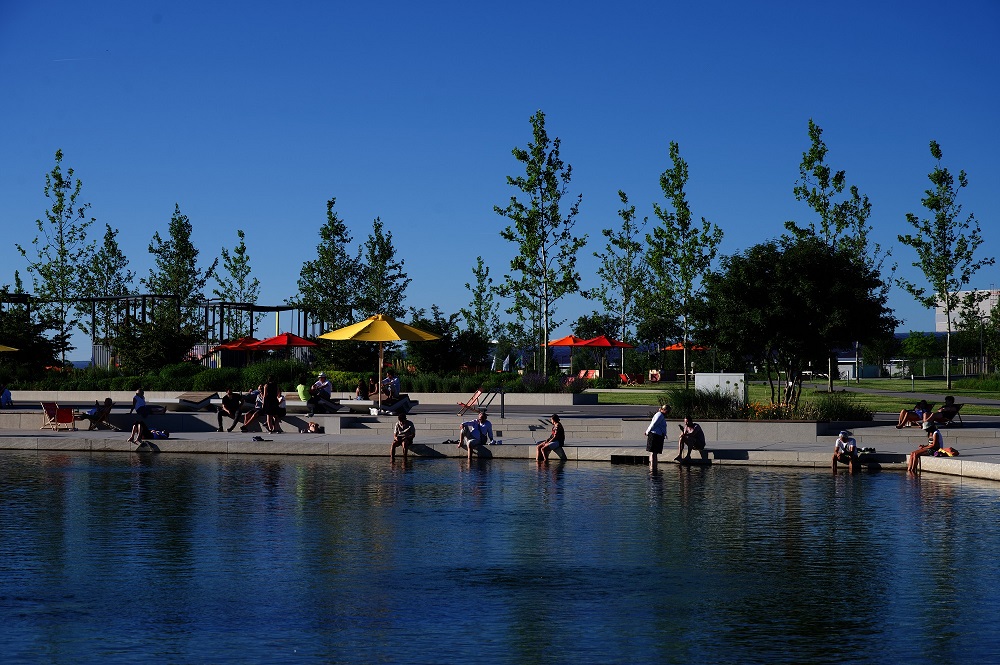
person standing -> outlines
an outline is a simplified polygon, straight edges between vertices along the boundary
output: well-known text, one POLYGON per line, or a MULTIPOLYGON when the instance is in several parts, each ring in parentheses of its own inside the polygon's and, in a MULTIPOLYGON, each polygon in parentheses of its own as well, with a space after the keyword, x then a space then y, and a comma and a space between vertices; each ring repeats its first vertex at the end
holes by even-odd
POLYGON ((646 450, 650 455, 650 467, 655 468, 657 464, 657 455, 661 454, 663 449, 666 433, 667 421, 666 419, 670 411, 670 406, 665 404, 660 406, 658 410, 654 415, 649 425, 646 429, 645 433, 647 437, 646 450))
POLYGON ((548 460, 548 455, 551 451, 563 447, 565 440, 565 434, 564 429, 557 414, 553 414, 550 419, 552 425, 552 429, 548 438, 544 441, 536 444, 536 461, 541 462, 548 460))
POLYGON ((463 422, 460 428, 458 447, 461 448, 463 444, 467 445, 468 451, 468 458, 471 460, 473 448, 477 445, 483 445, 488 440, 491 445, 494 441, 492 425, 487 418, 487 414, 485 410, 480 410, 476 419, 474 420, 463 422))
POLYGON ((832 458, 832 471, 836 474, 838 461, 839 462, 848 464, 850 473, 854 473, 855 469, 855 464, 858 459, 857 444, 850 431, 844 430, 839 433, 835 443, 835 448, 832 458))

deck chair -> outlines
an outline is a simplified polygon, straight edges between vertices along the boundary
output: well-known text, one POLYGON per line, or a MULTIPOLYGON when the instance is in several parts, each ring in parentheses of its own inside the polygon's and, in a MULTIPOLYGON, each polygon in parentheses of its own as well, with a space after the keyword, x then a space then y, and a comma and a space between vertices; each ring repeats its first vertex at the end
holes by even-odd
POLYGON ((85 420, 89 421, 88 430, 98 430, 102 426, 115 431, 120 431, 120 429, 108 421, 113 405, 110 403, 99 406, 94 414, 82 414, 77 417, 81 420, 85 420))
POLYGON ((964 423, 961 417, 960 412, 963 404, 957 403, 954 406, 954 411, 946 412, 940 412, 939 424, 944 427, 951 426, 957 417, 960 426, 964 426, 964 423))
POLYGON ((464 402, 458 402, 457 404, 462 407, 458 414, 460 416, 471 410, 478 409, 479 401, 483 394, 483 390, 480 386, 473 394, 471 398, 464 402))
POLYGON ((72 409, 60 407, 54 402, 41 402, 41 406, 43 411, 43 423, 40 429, 51 429, 54 431, 64 428, 68 430, 76 430, 74 415, 72 409))

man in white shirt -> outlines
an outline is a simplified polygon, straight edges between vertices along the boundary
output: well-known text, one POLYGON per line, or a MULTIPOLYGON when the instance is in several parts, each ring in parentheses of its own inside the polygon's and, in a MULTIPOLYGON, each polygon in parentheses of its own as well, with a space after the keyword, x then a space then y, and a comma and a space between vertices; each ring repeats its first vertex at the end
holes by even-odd
POLYGON ((316 381, 310 389, 310 397, 308 401, 308 416, 313 416, 318 406, 326 409, 332 394, 332 386, 324 372, 320 372, 316 381))
POLYGON ((851 432, 844 430, 839 433, 835 443, 835 449, 832 458, 832 470, 836 473, 838 462, 847 463, 852 474, 855 470, 855 464, 858 459, 857 444, 855 439, 851 436, 851 432))
POLYGON ((488 440, 491 445, 494 443, 494 438, 492 426, 487 417, 486 411, 482 410, 478 412, 477 419, 465 422, 461 424, 458 447, 461 448, 464 442, 467 446, 469 459, 471 459, 474 446, 485 444, 488 440))

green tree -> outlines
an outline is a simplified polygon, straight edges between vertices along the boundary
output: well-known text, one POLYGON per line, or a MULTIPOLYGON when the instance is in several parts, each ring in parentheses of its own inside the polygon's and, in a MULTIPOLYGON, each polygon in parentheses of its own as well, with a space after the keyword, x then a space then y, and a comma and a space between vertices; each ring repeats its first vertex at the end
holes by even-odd
POLYGON ((349 249, 352 238, 345 223, 334 210, 337 198, 330 198, 326 205, 326 222, 319 228, 320 241, 316 248, 316 258, 303 263, 298 281, 298 293, 288 303, 309 312, 323 324, 331 329, 342 327, 353 322, 353 311, 356 291, 359 285, 359 260, 350 254, 349 249))
POLYGON ((93 309, 94 318, 91 333, 95 342, 101 344, 109 344, 114 336, 114 327, 118 319, 121 305, 113 299, 128 297, 131 293, 135 273, 128 269, 129 261, 117 242, 118 231, 105 224, 105 232, 102 244, 93 255, 89 264, 83 272, 82 279, 84 291, 89 297, 107 299, 94 302, 93 309))
POLYGON ((28 271, 31 275, 38 304, 37 312, 46 329, 55 330, 53 341, 62 364, 66 363, 66 353, 74 348, 70 338, 75 330, 85 330, 80 322, 84 311, 77 300, 82 295, 80 275, 88 264, 93 253, 93 243, 87 243, 87 231, 95 220, 86 216, 91 204, 78 202, 83 182, 75 177, 74 169, 62 170, 63 153, 58 149, 55 154, 55 166, 46 176, 43 193, 53 203, 45 213, 46 221, 35 220, 39 235, 32 242, 35 259, 29 259, 27 250, 19 244, 15 246, 28 263, 28 271))
MULTIPOLYGON (((218 286, 213 289, 213 294, 224 301, 251 305, 256 304, 260 293, 260 281, 251 275, 250 259, 245 242, 245 232, 238 228, 237 233, 239 241, 231 252, 225 247, 221 248, 222 265, 225 275, 217 271, 215 275, 218 286)), ((228 337, 235 338, 249 336, 263 318, 263 314, 254 314, 249 310, 226 308, 224 318, 224 323, 228 331, 228 337)))
POLYGON ((695 222, 684 190, 689 176, 687 162, 681 157, 677 142, 670 142, 669 151, 672 167, 661 173, 660 184, 665 197, 670 202, 670 209, 654 203, 654 213, 660 222, 647 237, 648 247, 647 260, 651 273, 649 286, 642 300, 644 311, 653 313, 654 317, 669 320, 676 313, 682 333, 685 388, 688 388, 688 351, 693 313, 701 297, 702 281, 717 253, 723 234, 721 229, 702 217, 700 225, 695 222))
POLYGON ((930 219, 922 219, 912 213, 907 213, 906 220, 917 232, 898 236, 899 242, 914 249, 919 259, 911 265, 920 269, 928 283, 929 289, 905 279, 898 280, 899 285, 925 307, 931 309, 938 305, 944 309, 946 324, 945 371, 947 390, 952 388, 950 367, 953 315, 963 304, 971 308, 988 294, 975 292, 962 293, 980 268, 994 264, 994 257, 975 259, 975 253, 983 241, 979 224, 972 213, 962 218, 962 206, 957 202, 959 191, 969 185, 965 170, 959 172, 957 180, 947 168, 942 166, 942 151, 937 141, 930 141, 930 152, 937 164, 929 176, 932 185, 920 202, 932 214, 930 219))
POLYGON ((0 383, 16 383, 36 379, 43 375, 45 367, 56 364, 57 350, 53 342, 45 337, 46 324, 32 319, 29 306, 32 301, 31 297, 25 293, 20 275, 16 270, 14 276, 14 286, 4 285, 0 288, 0 337, 5 345, 19 349, 15 352, 0 353, 0 383))
POLYGON ((465 288, 471 292, 472 298, 469 308, 461 308, 460 313, 467 323, 468 329, 488 339, 493 336, 499 334, 500 328, 498 311, 499 306, 496 300, 495 290, 488 266, 485 266, 482 256, 477 256, 477 266, 473 270, 473 275, 475 279, 475 286, 465 282, 465 288))
POLYGON ((824 363, 830 348, 847 347, 857 341, 864 344, 879 342, 891 333, 897 323, 888 308, 880 274, 852 253, 826 244, 817 237, 796 240, 786 239, 759 244, 742 253, 723 258, 720 270, 705 276, 705 294, 698 311, 704 341, 733 358, 741 358, 765 370, 770 384, 772 401, 795 409, 801 390, 803 372, 818 363, 824 363))
POLYGON ((169 222, 167 239, 162 239, 159 232, 155 232, 147 251, 153 256, 155 266, 141 282, 149 292, 168 296, 175 300, 175 307, 179 314, 178 325, 197 326, 201 323, 201 305, 204 301, 206 284, 214 275, 218 262, 217 258, 206 270, 198 267, 199 251, 191 239, 193 227, 188 217, 180 212, 179 205, 175 204, 175 210, 169 222))
MULTIPOLYGON (((872 269, 880 274, 888 253, 883 251, 879 244, 869 240, 872 228, 868 222, 871 212, 871 205, 867 195, 862 195, 855 185, 847 186, 846 171, 835 171, 826 161, 828 149, 822 138, 823 130, 810 119, 808 125, 810 148, 804 153, 799 169, 799 178, 793 190, 796 200, 805 202, 818 218, 802 226, 793 221, 787 221, 784 225, 794 239, 815 238, 832 247, 860 258, 872 269)), ((832 392, 834 379, 833 364, 836 360, 831 348, 828 358, 828 391, 832 392)), ((883 280, 885 295, 888 291, 889 281, 883 280)))
POLYGON ((641 293, 648 278, 648 270, 641 241, 648 218, 644 218, 640 224, 636 222, 636 206, 630 205, 625 191, 619 190, 618 194, 624 207, 617 212, 622 221, 620 227, 601 230, 607 241, 604 252, 595 252, 594 256, 601 261, 596 273, 602 280, 599 286, 584 293, 585 297, 599 300, 605 312, 613 312, 618 324, 610 336, 626 340, 633 339, 630 333, 638 319, 636 304, 637 295, 641 293))
POLYGON ((586 243, 586 236, 578 237, 572 234, 582 195, 578 195, 564 216, 560 207, 572 177, 572 167, 561 160, 560 153, 560 138, 550 140, 545 128, 545 114, 538 110, 530 119, 533 131, 533 141, 524 149, 516 147, 511 151, 516 160, 524 166, 525 174, 515 177, 507 176, 507 183, 525 197, 524 203, 514 194, 506 207, 494 206, 494 212, 513 222, 500 232, 502 238, 518 246, 518 253, 510 262, 511 274, 503 276, 505 280, 498 290, 501 296, 512 298, 514 304, 508 311, 520 315, 526 311, 537 313, 541 349, 546 359, 542 364, 545 377, 549 375, 548 344, 550 331, 554 326, 555 303, 565 296, 578 290, 580 276, 576 268, 577 253, 586 243))
POLYGON ((411 280, 404 271, 405 262, 399 255, 394 246, 391 231, 385 229, 379 217, 373 220, 373 230, 365 242, 360 262, 362 279, 358 287, 356 308, 361 317, 367 317, 377 314, 381 314, 398 319, 404 315, 405 292, 411 280))
POLYGON ((463 331, 458 326, 459 314, 444 315, 436 304, 432 306, 429 318, 425 309, 411 309, 410 325, 441 336, 439 340, 416 342, 407 342, 407 362, 423 372, 450 373, 457 372, 463 367, 477 367, 485 365, 489 344, 488 338, 471 329, 463 331))
POLYGON ((913 361, 921 360, 923 367, 922 375, 926 377, 926 359, 938 356, 940 351, 937 339, 933 333, 925 333, 911 330, 905 338, 901 341, 900 350, 904 357, 911 361, 911 372, 913 367, 913 361))

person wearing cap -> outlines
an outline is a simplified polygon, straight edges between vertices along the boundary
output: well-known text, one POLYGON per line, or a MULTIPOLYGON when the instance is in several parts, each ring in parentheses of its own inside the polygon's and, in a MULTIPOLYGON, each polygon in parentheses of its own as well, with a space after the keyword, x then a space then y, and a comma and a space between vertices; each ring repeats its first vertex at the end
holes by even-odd
POLYGON ((331 398, 332 394, 332 386, 328 380, 324 372, 320 372, 316 381, 310 389, 310 397, 308 401, 308 414, 310 417, 314 415, 317 405, 323 406, 323 403, 331 398))
POLYGON ((837 472, 837 464, 840 462, 848 464, 850 473, 854 473, 855 469, 855 464, 858 460, 857 443, 855 439, 851 436, 851 432, 843 429, 839 434, 835 442, 835 448, 832 458, 832 468, 833 472, 837 472))
POLYGON ((919 457, 926 455, 930 455, 943 448, 943 438, 941 433, 934 422, 927 421, 923 424, 923 428, 928 436, 927 444, 921 446, 916 450, 910 453, 908 464, 908 472, 912 474, 916 474, 919 463, 919 457))

